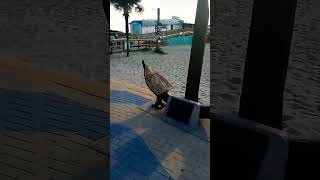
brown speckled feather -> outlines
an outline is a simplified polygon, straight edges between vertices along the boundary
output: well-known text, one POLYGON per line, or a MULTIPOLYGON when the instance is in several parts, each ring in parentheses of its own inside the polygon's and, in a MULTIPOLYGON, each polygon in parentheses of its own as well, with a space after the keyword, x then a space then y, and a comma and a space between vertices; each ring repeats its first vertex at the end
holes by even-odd
POLYGON ((145 80, 147 85, 154 94, 158 96, 159 95, 165 92, 168 92, 172 87, 170 83, 162 76, 157 72, 153 70, 150 66, 146 65, 145 64, 144 74, 145 80))

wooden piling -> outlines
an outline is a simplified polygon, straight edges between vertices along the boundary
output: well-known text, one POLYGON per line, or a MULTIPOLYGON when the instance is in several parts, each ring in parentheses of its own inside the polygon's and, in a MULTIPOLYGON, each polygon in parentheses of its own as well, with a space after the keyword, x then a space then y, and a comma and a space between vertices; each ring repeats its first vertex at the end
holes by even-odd
POLYGON ((297 0, 284 0, 280 1, 276 0, 255 0, 253 6, 253 10, 248 45, 243 79, 242 92, 240 100, 239 115, 244 118, 262 123, 263 124, 276 128, 281 129, 282 120, 283 98, 285 82, 289 58, 290 50, 297 0))

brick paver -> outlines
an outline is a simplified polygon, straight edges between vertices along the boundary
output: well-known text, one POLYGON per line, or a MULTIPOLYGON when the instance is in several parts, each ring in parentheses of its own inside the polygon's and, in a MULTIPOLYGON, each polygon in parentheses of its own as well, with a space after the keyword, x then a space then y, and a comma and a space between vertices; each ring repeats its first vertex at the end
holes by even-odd
MULTIPOLYGON (((84 176, 83 172, 85 172, 92 162, 97 163, 106 162, 106 153, 105 148, 93 147, 93 143, 107 136, 107 117, 105 112, 90 108, 86 106, 57 95, 48 93, 30 93, 1 89, 0 94, 1 99, 0 110, 0 127, 1 131, 0 136, 0 153, 2 158, 0 160, 0 179, 6 178, 10 177, 14 179, 45 179, 49 178, 70 179, 80 176, 84 176), (81 154, 85 154, 90 160, 81 159, 81 154)), ((99 170, 102 179, 106 167, 104 164, 102 172, 99 170)))
POLYGON ((10 60, 6 61, 2 60, 0 68, 0 175, 1 180, 9 179, 38 180, 57 179, 61 180, 74 179, 84 180, 89 179, 106 179, 106 172, 108 168, 109 153, 106 141, 108 133, 109 122, 106 103, 106 88, 101 84, 66 73, 56 73, 28 64, 10 60))
POLYGON ((210 166, 210 142, 198 137, 194 134, 184 131, 164 121, 157 115, 153 113, 148 113, 140 107, 150 105, 151 100, 142 103, 138 100, 126 99, 125 96, 134 97, 138 99, 144 99, 140 92, 136 94, 133 89, 128 89, 124 85, 122 89, 118 83, 115 89, 111 84, 111 90, 120 93, 115 96, 111 96, 111 101, 110 114, 111 118, 110 135, 111 175, 111 179, 124 179, 127 177, 133 179, 202 179, 210 179, 210 174, 209 170, 210 166))
POLYGON ((146 98, 135 94, 127 91, 115 90, 111 90, 110 93, 111 99, 111 103, 121 103, 134 104, 138 106, 141 106, 149 102, 151 100, 146 98))

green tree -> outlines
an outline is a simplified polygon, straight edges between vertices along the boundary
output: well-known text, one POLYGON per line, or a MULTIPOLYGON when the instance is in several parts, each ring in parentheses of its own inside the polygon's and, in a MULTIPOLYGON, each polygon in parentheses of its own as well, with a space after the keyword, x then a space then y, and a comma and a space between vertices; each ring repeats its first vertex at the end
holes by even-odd
MULTIPOLYGON (((125 17, 126 37, 127 42, 129 42, 129 15, 132 11, 133 10, 139 13, 142 13, 144 10, 143 6, 141 5, 141 1, 143 0, 110 0, 111 4, 115 7, 115 9, 119 11, 123 11, 124 12, 123 16, 125 17)), ((129 55, 129 48, 127 48, 127 58, 129 55)))

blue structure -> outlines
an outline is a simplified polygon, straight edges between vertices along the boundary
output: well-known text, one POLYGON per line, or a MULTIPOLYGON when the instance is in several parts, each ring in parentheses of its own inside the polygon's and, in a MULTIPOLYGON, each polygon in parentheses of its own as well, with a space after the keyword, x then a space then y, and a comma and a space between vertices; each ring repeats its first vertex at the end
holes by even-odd
MULTIPOLYGON (((130 31, 132 35, 138 35, 155 32, 155 27, 157 23, 157 20, 135 20, 130 23, 130 31)), ((170 30, 183 29, 183 27, 184 21, 179 18, 180 17, 173 16, 172 19, 166 19, 160 20, 160 22, 163 26, 167 28, 168 32, 170 30)))
POLYGON ((132 21, 130 24, 130 30, 131 34, 142 34, 142 21, 132 21))
POLYGON ((192 43, 192 36, 175 36, 177 37, 172 37, 168 38, 168 45, 172 46, 181 45, 191 45, 192 43))

